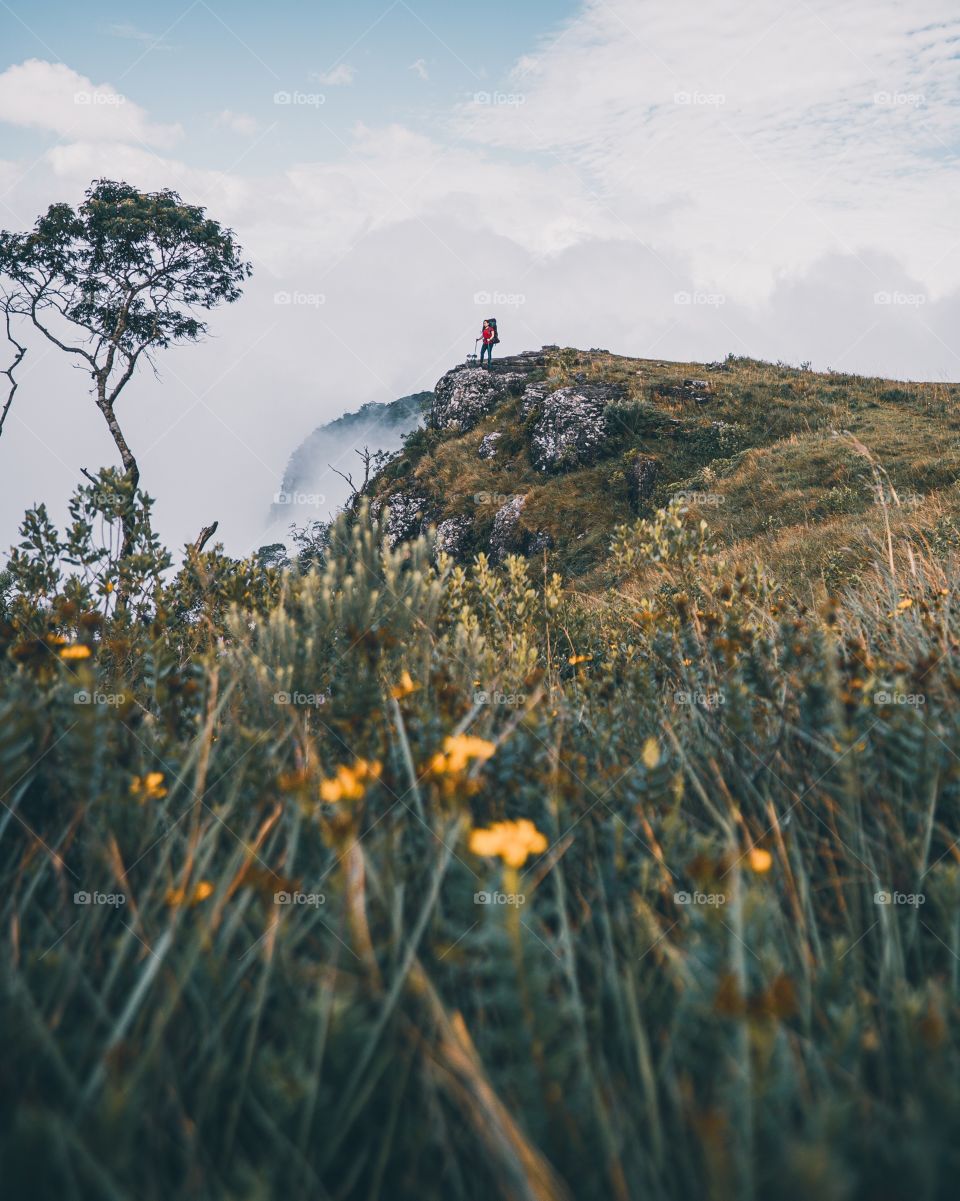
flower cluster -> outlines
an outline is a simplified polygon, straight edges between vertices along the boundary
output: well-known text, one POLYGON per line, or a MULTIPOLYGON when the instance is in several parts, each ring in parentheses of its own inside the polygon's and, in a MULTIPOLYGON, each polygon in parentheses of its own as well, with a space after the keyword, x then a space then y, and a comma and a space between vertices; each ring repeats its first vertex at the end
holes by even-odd
POLYGON ((323 801, 333 803, 343 800, 361 800, 369 784, 379 778, 381 771, 380 761, 370 761, 363 759, 356 759, 352 767, 339 766, 334 777, 323 780, 320 785, 320 796, 323 801))
POLYGON ((481 856, 499 856, 508 867, 515 868, 522 867, 530 854, 539 854, 547 849, 548 840, 528 818, 515 821, 500 821, 485 829, 475 829, 470 833, 469 845, 471 852, 481 856))

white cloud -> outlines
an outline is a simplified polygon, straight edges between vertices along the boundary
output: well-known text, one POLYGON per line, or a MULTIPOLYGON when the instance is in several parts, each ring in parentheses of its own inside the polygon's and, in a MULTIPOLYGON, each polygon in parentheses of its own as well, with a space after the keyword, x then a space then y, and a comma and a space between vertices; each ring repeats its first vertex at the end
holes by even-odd
POLYGON ((356 69, 349 64, 341 63, 326 72, 315 72, 310 77, 325 86, 344 86, 352 83, 356 74, 356 69))
POLYGON ((224 127, 244 136, 253 136, 261 130, 262 126, 261 122, 254 117, 228 109, 224 109, 215 117, 215 126, 224 127))
POLYGON ((93 138, 144 143, 164 147, 174 144, 182 134, 181 126, 157 124, 150 121, 142 108, 132 102, 108 83, 97 84, 63 64, 33 59, 10 67, 0 75, 0 120, 16 125, 46 130, 65 138, 93 138))
POLYGON ((420 58, 410 65, 408 69, 413 71, 423 80, 429 80, 429 75, 425 60, 420 58))
POLYGON ((875 248, 895 254, 938 295, 960 284, 960 257, 942 258, 955 224, 953 197, 960 182, 955 153, 960 129, 960 95, 954 55, 960 24, 954 0, 926 0, 910 6, 895 0, 843 5, 817 0, 786 7, 777 0, 677 0, 667 7, 634 0, 589 0, 580 15, 538 51, 518 62, 508 90, 463 107, 459 129, 480 144, 566 165, 569 176, 595 192, 597 229, 615 215, 626 241, 639 239, 689 255, 700 280, 722 282, 728 291, 757 301, 770 293, 781 271, 801 271, 824 253, 875 248))

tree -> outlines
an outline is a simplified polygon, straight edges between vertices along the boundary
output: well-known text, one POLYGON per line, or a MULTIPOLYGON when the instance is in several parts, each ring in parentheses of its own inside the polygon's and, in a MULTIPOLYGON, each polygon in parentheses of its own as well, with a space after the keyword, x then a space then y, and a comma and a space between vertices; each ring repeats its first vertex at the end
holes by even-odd
MULTIPOLYGON (((129 495, 134 496, 139 482, 139 467, 116 416, 116 403, 142 358, 154 366, 152 353, 180 342, 198 341, 208 329, 195 313, 237 300, 252 269, 231 231, 207 216, 201 206, 185 204, 174 190, 144 193, 124 182, 94 180, 77 210, 64 203, 52 205, 29 233, 0 232, 0 308, 7 322, 7 335, 22 359, 23 351, 10 332, 11 317, 26 321, 91 375, 95 400, 106 422, 130 482, 129 495)), ((135 506, 129 505, 123 512, 124 554, 135 544, 135 506)), ((6 372, 11 385, 7 409, 16 387, 10 370, 6 372)))

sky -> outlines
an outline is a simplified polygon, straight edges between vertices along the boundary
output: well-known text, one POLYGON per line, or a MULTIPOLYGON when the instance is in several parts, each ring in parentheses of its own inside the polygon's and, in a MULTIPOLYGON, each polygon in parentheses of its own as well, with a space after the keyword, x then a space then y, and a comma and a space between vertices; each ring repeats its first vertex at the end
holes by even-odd
MULTIPOLYGON (((265 522, 291 452, 315 426, 361 406, 426 389, 471 350, 483 315, 497 314, 505 353, 557 343, 657 358, 707 362, 732 353, 895 378, 960 379, 960 188, 960 15, 953 0, 793 0, 549 0, 289 2, 70 3, 0 0, 0 228, 26 230, 52 202, 78 203, 93 178, 118 178, 147 190, 173 188, 234 230, 255 270, 239 303, 213 312, 207 341, 166 352, 127 388, 117 409, 165 541, 176 548, 215 518, 226 550, 239 556, 278 536, 265 522)), ((60 518, 81 471, 116 462, 116 452, 83 378, 56 350, 33 342, 0 444, 0 546, 10 546, 25 508, 41 500, 60 518)))

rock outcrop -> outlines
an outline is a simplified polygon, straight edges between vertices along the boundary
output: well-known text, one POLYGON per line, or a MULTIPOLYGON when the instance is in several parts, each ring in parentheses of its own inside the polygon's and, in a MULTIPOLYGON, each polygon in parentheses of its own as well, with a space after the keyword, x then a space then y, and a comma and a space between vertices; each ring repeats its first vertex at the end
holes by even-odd
POLYGON ((474 427, 483 417, 522 385, 526 378, 524 372, 506 371, 495 371, 469 366, 460 366, 448 372, 437 383, 428 422, 435 429, 464 433, 474 427))
POLYGON ((477 451, 478 457, 485 460, 495 457, 497 450, 497 443, 503 436, 501 431, 493 431, 482 438, 477 451))
POLYGON ((576 385, 551 392, 537 402, 533 393, 530 398, 532 405, 539 404, 539 412, 531 436, 531 460, 540 471, 560 471, 588 465, 595 460, 608 436, 607 407, 621 396, 619 390, 605 385, 576 385))
POLYGON ((528 539, 528 532, 521 526, 521 516, 526 499, 524 495, 516 495, 506 502, 495 515, 489 543, 491 557, 498 562, 510 554, 524 553, 528 539))
POLYGON ((435 549, 437 554, 443 552, 457 559, 463 555, 466 541, 472 528, 472 522, 470 518, 465 516, 459 516, 446 519, 437 526, 435 549))

